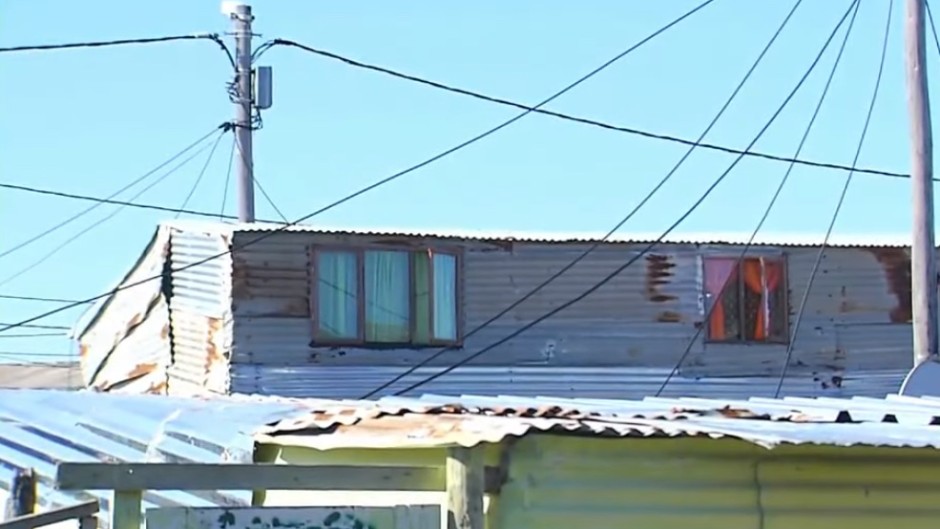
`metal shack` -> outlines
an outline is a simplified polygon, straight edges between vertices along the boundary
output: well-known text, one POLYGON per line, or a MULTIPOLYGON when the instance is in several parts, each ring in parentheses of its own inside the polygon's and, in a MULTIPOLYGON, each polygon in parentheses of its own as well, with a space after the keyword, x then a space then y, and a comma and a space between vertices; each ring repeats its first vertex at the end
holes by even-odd
MULTIPOLYGON (((735 265, 745 240, 731 236, 675 236, 642 253, 654 239, 636 235, 607 241, 569 271, 489 326, 479 327, 599 241, 586 236, 356 230, 185 221, 161 224, 139 259, 119 284, 126 288, 95 305, 77 331, 85 385, 104 391, 189 395, 201 393, 250 393, 356 399, 448 346, 450 350, 381 393, 397 392, 501 339, 585 291, 632 258, 641 257, 590 296, 461 367, 415 390, 422 392, 633 398, 652 394, 690 349, 663 394, 725 397, 773 394, 787 351, 790 332, 819 247, 814 238, 765 237, 750 248, 744 261, 735 265), (705 322, 710 306, 720 304, 705 322)), ((783 395, 881 395, 895 391, 911 364, 910 259, 904 238, 836 240, 825 251, 793 349, 783 395)))

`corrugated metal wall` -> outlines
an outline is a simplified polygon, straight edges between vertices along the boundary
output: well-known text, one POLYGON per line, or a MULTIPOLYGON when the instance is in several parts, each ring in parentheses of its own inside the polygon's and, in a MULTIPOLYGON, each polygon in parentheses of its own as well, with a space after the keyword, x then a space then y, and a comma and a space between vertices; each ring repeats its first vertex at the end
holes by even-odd
MULTIPOLYGON (((703 320, 701 255, 723 253, 736 257, 740 250, 734 247, 673 244, 643 258, 587 299, 476 360, 461 376, 444 376, 432 390, 447 393, 531 393, 553 379, 558 383, 579 378, 577 368, 672 368, 695 332, 695 325, 703 320), (554 368, 547 377, 514 376, 510 368, 554 368)), ((308 245, 315 244, 359 243, 418 244, 420 239, 389 236, 357 236, 295 232, 276 234, 236 252, 234 263, 233 392, 350 397, 352 379, 364 386, 365 372, 385 380, 433 354, 436 350, 380 350, 312 348, 308 300, 308 245)), ((829 249, 818 274, 797 341, 786 393, 809 395, 831 390, 851 394, 874 394, 895 388, 911 363, 910 326, 891 321, 904 319, 903 300, 891 292, 904 277, 904 250, 829 249), (869 385, 860 381, 865 372, 878 372, 869 385), (838 387, 854 379, 853 388, 838 387)), ((467 329, 471 329, 504 308, 582 252, 586 245, 529 243, 465 243, 465 310, 467 329)), ((644 245, 606 245, 508 316, 468 339, 463 350, 444 354, 431 365, 445 366, 508 334, 583 291, 643 249, 644 245)), ((683 377, 739 377, 738 381, 757 379, 763 387, 779 373, 786 347, 770 345, 743 346, 707 344, 700 338, 682 369, 683 377)), ((816 249, 762 247, 753 253, 788 254, 791 313, 795 312, 815 256, 816 249)), ((618 376, 583 377, 571 394, 589 396, 610 396, 610 385, 623 386, 636 371, 618 376)), ((236 248, 259 234, 241 231, 233 236, 236 248)))
POLYGON ((932 452, 894 449, 793 447, 769 452, 742 442, 702 439, 611 440, 550 436, 531 436, 520 441, 511 451, 510 479, 501 494, 496 515, 498 528, 533 529, 588 527, 595 529, 620 529, 624 527, 651 529, 695 528, 748 529, 764 528, 795 529, 902 527, 908 529, 935 527, 940 510, 931 500, 940 483, 938 461, 932 452))
POLYGON ((163 282, 159 280, 144 281, 161 274, 169 248, 168 230, 161 228, 156 232, 134 267, 119 285, 134 285, 118 292, 107 301, 106 314, 90 323, 79 338, 82 372, 85 385, 106 391, 119 391, 131 393, 162 393, 166 391, 167 371, 170 361, 170 347, 167 303, 162 291, 163 282))
POLYGON ((176 395, 196 394, 207 390, 226 394, 229 389, 229 355, 232 348, 232 317, 231 308, 232 260, 230 255, 224 253, 229 249, 228 236, 215 232, 173 229, 171 243, 171 264, 174 270, 172 282, 171 309, 171 323, 173 346, 173 356, 170 370, 169 393, 176 395), (207 258, 220 256, 204 262, 207 258))

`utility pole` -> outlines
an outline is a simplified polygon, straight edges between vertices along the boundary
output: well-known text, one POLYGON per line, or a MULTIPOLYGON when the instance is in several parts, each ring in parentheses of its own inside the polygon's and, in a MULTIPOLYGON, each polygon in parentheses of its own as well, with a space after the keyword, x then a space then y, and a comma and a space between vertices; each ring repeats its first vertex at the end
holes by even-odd
POLYGON ((913 232, 911 255, 911 272, 914 366, 937 359, 938 351, 938 307, 937 296, 938 280, 936 262, 932 176, 932 137, 927 82, 925 42, 925 0, 906 0, 905 37, 906 71, 912 152, 913 232))
POLYGON ((253 99, 252 70, 252 24, 253 18, 251 6, 243 3, 237 3, 231 7, 230 17, 232 21, 235 44, 236 77, 235 84, 235 140, 237 144, 237 165, 238 221, 250 223, 255 221, 254 187, 252 140, 252 121, 253 99))

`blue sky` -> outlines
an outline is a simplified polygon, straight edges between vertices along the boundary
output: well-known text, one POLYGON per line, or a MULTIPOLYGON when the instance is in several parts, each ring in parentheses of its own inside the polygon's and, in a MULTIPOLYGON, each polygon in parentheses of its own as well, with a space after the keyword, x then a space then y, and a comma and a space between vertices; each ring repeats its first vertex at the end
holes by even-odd
MULTIPOLYGON (((227 60, 213 43, 200 41, 116 48, 1 55, 0 181, 106 197, 233 115, 224 87, 231 75, 227 60)), ((258 41, 285 37, 367 62, 533 105, 694 6, 700 0, 491 3, 267 1, 254 1, 258 41)), ((532 115, 488 139, 318 217, 327 225, 604 232, 633 207, 682 155, 682 146, 532 115)), ((256 177, 291 220, 477 134, 516 114, 515 110, 428 88, 281 47, 270 50, 259 63, 275 67, 274 107, 264 113, 264 129, 255 135, 256 177)), ((794 3, 719 0, 549 106, 554 110, 660 133, 695 139, 734 88, 794 3)), ((229 26, 216 1, 168 0, 157 2, 6 0, 0 4, 0 46, 226 31, 229 26)), ((127 209, 0 289, 0 294, 80 299, 106 291, 128 269, 165 213, 127 209)), ((744 148, 794 86, 848 5, 848 0, 806 0, 746 87, 707 140, 744 148)), ((876 74, 888 2, 866 1, 863 5, 837 77, 802 156, 814 160, 851 164, 876 74)), ((787 166, 778 162, 747 158, 678 231, 751 231, 787 166)), ((885 77, 860 165, 902 172, 909 170, 908 128, 903 80, 902 2, 896 2, 885 77)), ((855 179, 836 229, 838 233, 893 233, 909 231, 909 184, 906 180, 860 175, 855 179)), ((797 166, 765 232, 824 232, 845 177, 841 172, 797 166)), ((704 151, 695 153, 667 186, 623 229, 646 233, 665 230, 733 160, 733 156, 704 151)), ((86 207, 88 203, 2 190, 0 253, 86 207)), ((838 44, 838 37, 812 77, 755 148, 791 156, 822 90, 838 44)), ((0 282, 115 209, 104 206, 73 224, 0 260, 0 282)), ((188 208, 217 212, 221 208, 230 140, 225 138, 188 208)), ((203 155, 136 200, 178 208, 206 159, 203 155)), ((56 337, 0 340, 0 359, 9 360, 12 352, 66 354, 73 349, 67 339, 56 337)), ((56 305, 0 299, 0 322, 19 321, 56 305)), ((36 323, 71 326, 81 308, 36 323)), ((258 194, 258 217, 277 217, 258 194)), ((930 69, 940 67, 932 40, 928 49, 930 69)), ((227 213, 234 213, 234 191, 230 186, 227 213)))

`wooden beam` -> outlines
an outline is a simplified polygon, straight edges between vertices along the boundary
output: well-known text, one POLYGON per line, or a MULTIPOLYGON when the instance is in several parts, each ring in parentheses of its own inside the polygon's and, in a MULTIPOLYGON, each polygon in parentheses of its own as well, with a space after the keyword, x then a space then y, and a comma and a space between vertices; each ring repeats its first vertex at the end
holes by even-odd
POLYGON ((57 488, 61 490, 302 490, 391 490, 436 491, 443 490, 444 476, 441 468, 403 467, 318 466, 265 464, 124 464, 89 463, 60 463, 57 469, 57 488))
POLYGON ((54 524, 78 518, 86 518, 97 514, 99 510, 99 505, 97 501, 91 501, 72 506, 41 513, 26 515, 4 522, 0 522, 0 529, 32 529, 38 527, 54 524))
POLYGON ((447 529, 484 529, 484 513, 483 504, 485 477, 481 451, 468 448, 459 447, 450 449, 446 463, 446 487, 447 529))

